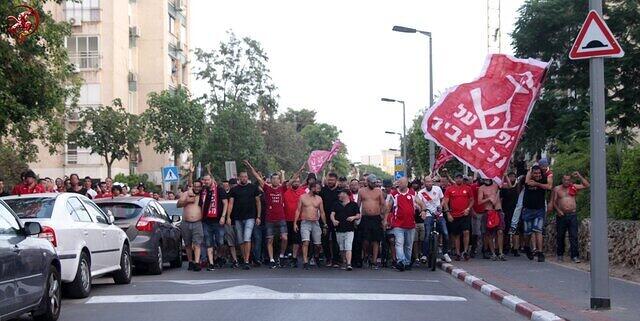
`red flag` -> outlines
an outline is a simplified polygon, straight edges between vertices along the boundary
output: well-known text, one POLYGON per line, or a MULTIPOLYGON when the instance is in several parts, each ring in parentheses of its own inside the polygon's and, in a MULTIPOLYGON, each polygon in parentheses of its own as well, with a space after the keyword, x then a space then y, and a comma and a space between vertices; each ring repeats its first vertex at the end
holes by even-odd
POLYGON ((422 128, 426 138, 434 141, 474 170, 479 171, 482 176, 500 181, 508 166, 509 161, 523 132, 528 118, 539 95, 545 75, 548 63, 532 59, 519 59, 505 55, 493 54, 488 57, 483 72, 477 80, 450 88, 437 103, 426 111, 422 124, 422 128))
POLYGON ((437 156, 434 164, 433 169, 434 172, 438 170, 443 166, 449 161, 455 157, 450 153, 450 152, 443 148, 442 148, 437 156))
POLYGON ((321 171, 322 167, 334 157, 338 153, 341 146, 341 143, 338 139, 333 145, 330 151, 318 150, 312 151, 307 161, 310 172, 317 173, 321 171))

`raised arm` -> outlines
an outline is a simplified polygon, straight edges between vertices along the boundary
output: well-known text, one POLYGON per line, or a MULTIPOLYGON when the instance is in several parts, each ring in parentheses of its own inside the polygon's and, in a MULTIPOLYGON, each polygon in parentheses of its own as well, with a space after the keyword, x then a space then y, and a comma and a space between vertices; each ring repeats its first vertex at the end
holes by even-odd
POLYGON ((247 168, 248 168, 251 173, 256 179, 260 187, 263 187, 265 183, 264 179, 262 177, 250 163, 248 160, 244 160, 243 162, 247 168))
POLYGON ((581 182, 581 184, 575 184, 576 189, 580 190, 585 189, 590 187, 590 182, 585 178, 577 171, 573 173, 572 176, 575 177, 579 178, 581 182))

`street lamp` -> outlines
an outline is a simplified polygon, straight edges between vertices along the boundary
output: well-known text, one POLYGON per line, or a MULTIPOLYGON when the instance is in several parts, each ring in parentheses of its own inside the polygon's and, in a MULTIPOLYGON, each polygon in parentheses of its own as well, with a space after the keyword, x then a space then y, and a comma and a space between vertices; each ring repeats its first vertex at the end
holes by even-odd
MULTIPOLYGON (((434 102, 433 93, 433 70, 432 47, 432 36, 431 32, 426 31, 418 30, 414 28, 405 27, 395 25, 392 29, 393 31, 405 33, 419 33, 424 35, 429 38, 429 91, 430 95, 429 108, 433 106, 434 102)), ((433 168, 435 161, 435 146, 434 142, 430 140, 429 143, 429 157, 430 167, 433 168)))
POLYGON ((403 131, 402 136, 398 133, 392 132, 386 132, 384 133, 391 134, 397 134, 401 136, 402 149, 402 155, 403 163, 404 175, 407 176, 407 166, 406 137, 406 123, 405 119, 406 113, 405 102, 401 100, 392 99, 388 98, 381 98, 381 101, 385 102, 400 103, 402 104, 403 116, 402 123, 403 127, 403 131))

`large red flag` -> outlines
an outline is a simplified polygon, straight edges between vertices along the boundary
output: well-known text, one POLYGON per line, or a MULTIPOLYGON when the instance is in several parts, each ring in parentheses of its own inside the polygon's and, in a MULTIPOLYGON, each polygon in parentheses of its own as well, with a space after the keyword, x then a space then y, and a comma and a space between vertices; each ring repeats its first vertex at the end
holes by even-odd
POLYGON ((472 169, 478 171, 484 177, 500 181, 508 166, 509 160, 524 131, 527 120, 539 95, 546 72, 548 63, 532 59, 520 59, 500 54, 488 55, 483 72, 477 80, 450 88, 437 103, 426 111, 422 124, 422 128, 426 138, 434 141, 472 169))
POLYGON ((321 171, 322 167, 328 162, 338 153, 341 146, 341 143, 338 139, 333 145, 330 151, 318 150, 312 151, 307 161, 308 165, 309 171, 317 174, 317 173, 321 171))

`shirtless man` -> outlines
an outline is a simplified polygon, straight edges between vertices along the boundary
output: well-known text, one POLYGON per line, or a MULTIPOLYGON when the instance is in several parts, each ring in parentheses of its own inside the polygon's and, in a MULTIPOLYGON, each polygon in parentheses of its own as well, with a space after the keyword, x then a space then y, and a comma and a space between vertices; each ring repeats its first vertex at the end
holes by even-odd
POLYGON ((193 188, 189 188, 186 192, 182 193, 177 203, 178 208, 184 208, 182 220, 180 226, 182 237, 186 246, 186 252, 189 265, 188 270, 199 271, 201 270, 200 261, 200 252, 204 237, 202 222, 202 212, 198 202, 202 188, 202 182, 198 180, 193 183, 193 188))
POLYGON ((383 239, 386 226, 386 222, 382 218, 385 214, 386 205, 384 196, 381 189, 376 186, 377 177, 371 173, 367 178, 367 186, 359 189, 357 202, 362 214, 360 225, 360 231, 363 242, 363 249, 365 253, 364 258, 370 258, 369 265, 374 269, 379 269, 377 261, 380 243, 383 239))
POLYGON ((488 244, 491 255, 491 259, 494 261, 506 261, 503 251, 504 244, 503 241, 503 232, 505 224, 504 214, 502 210, 502 205, 498 185, 494 183, 492 179, 483 179, 482 181, 483 185, 478 188, 478 203, 482 206, 484 206, 484 214, 483 216, 485 221, 482 225, 485 229, 482 233, 485 239, 485 244, 488 244), (490 211, 497 211, 500 218, 500 223, 496 226, 490 229, 487 225, 490 211), (496 253, 496 242, 498 245, 498 256, 496 253))
POLYGON ((302 245, 302 249, 304 269, 309 270, 308 254, 309 250, 309 242, 313 241, 316 250, 315 253, 319 254, 322 248, 321 238, 322 234, 326 234, 328 228, 322 199, 319 195, 321 190, 321 186, 317 182, 313 181, 308 184, 309 191, 300 197, 294 220, 293 228, 296 233, 300 230, 302 245), (321 230, 319 223, 320 218, 323 224, 321 230), (297 223, 301 219, 301 223, 299 229, 297 223))
POLYGON ((565 236, 568 229, 570 244, 570 252, 571 258, 574 263, 580 263, 578 247, 578 221, 576 213, 576 196, 579 191, 588 188, 590 185, 589 181, 582 176, 579 172, 575 172, 571 175, 563 175, 562 184, 556 187, 552 190, 551 203, 551 207, 557 212, 556 222, 557 242, 557 255, 558 261, 563 261, 565 246, 565 236), (575 184, 571 181, 577 177, 581 182, 580 184, 575 184))

